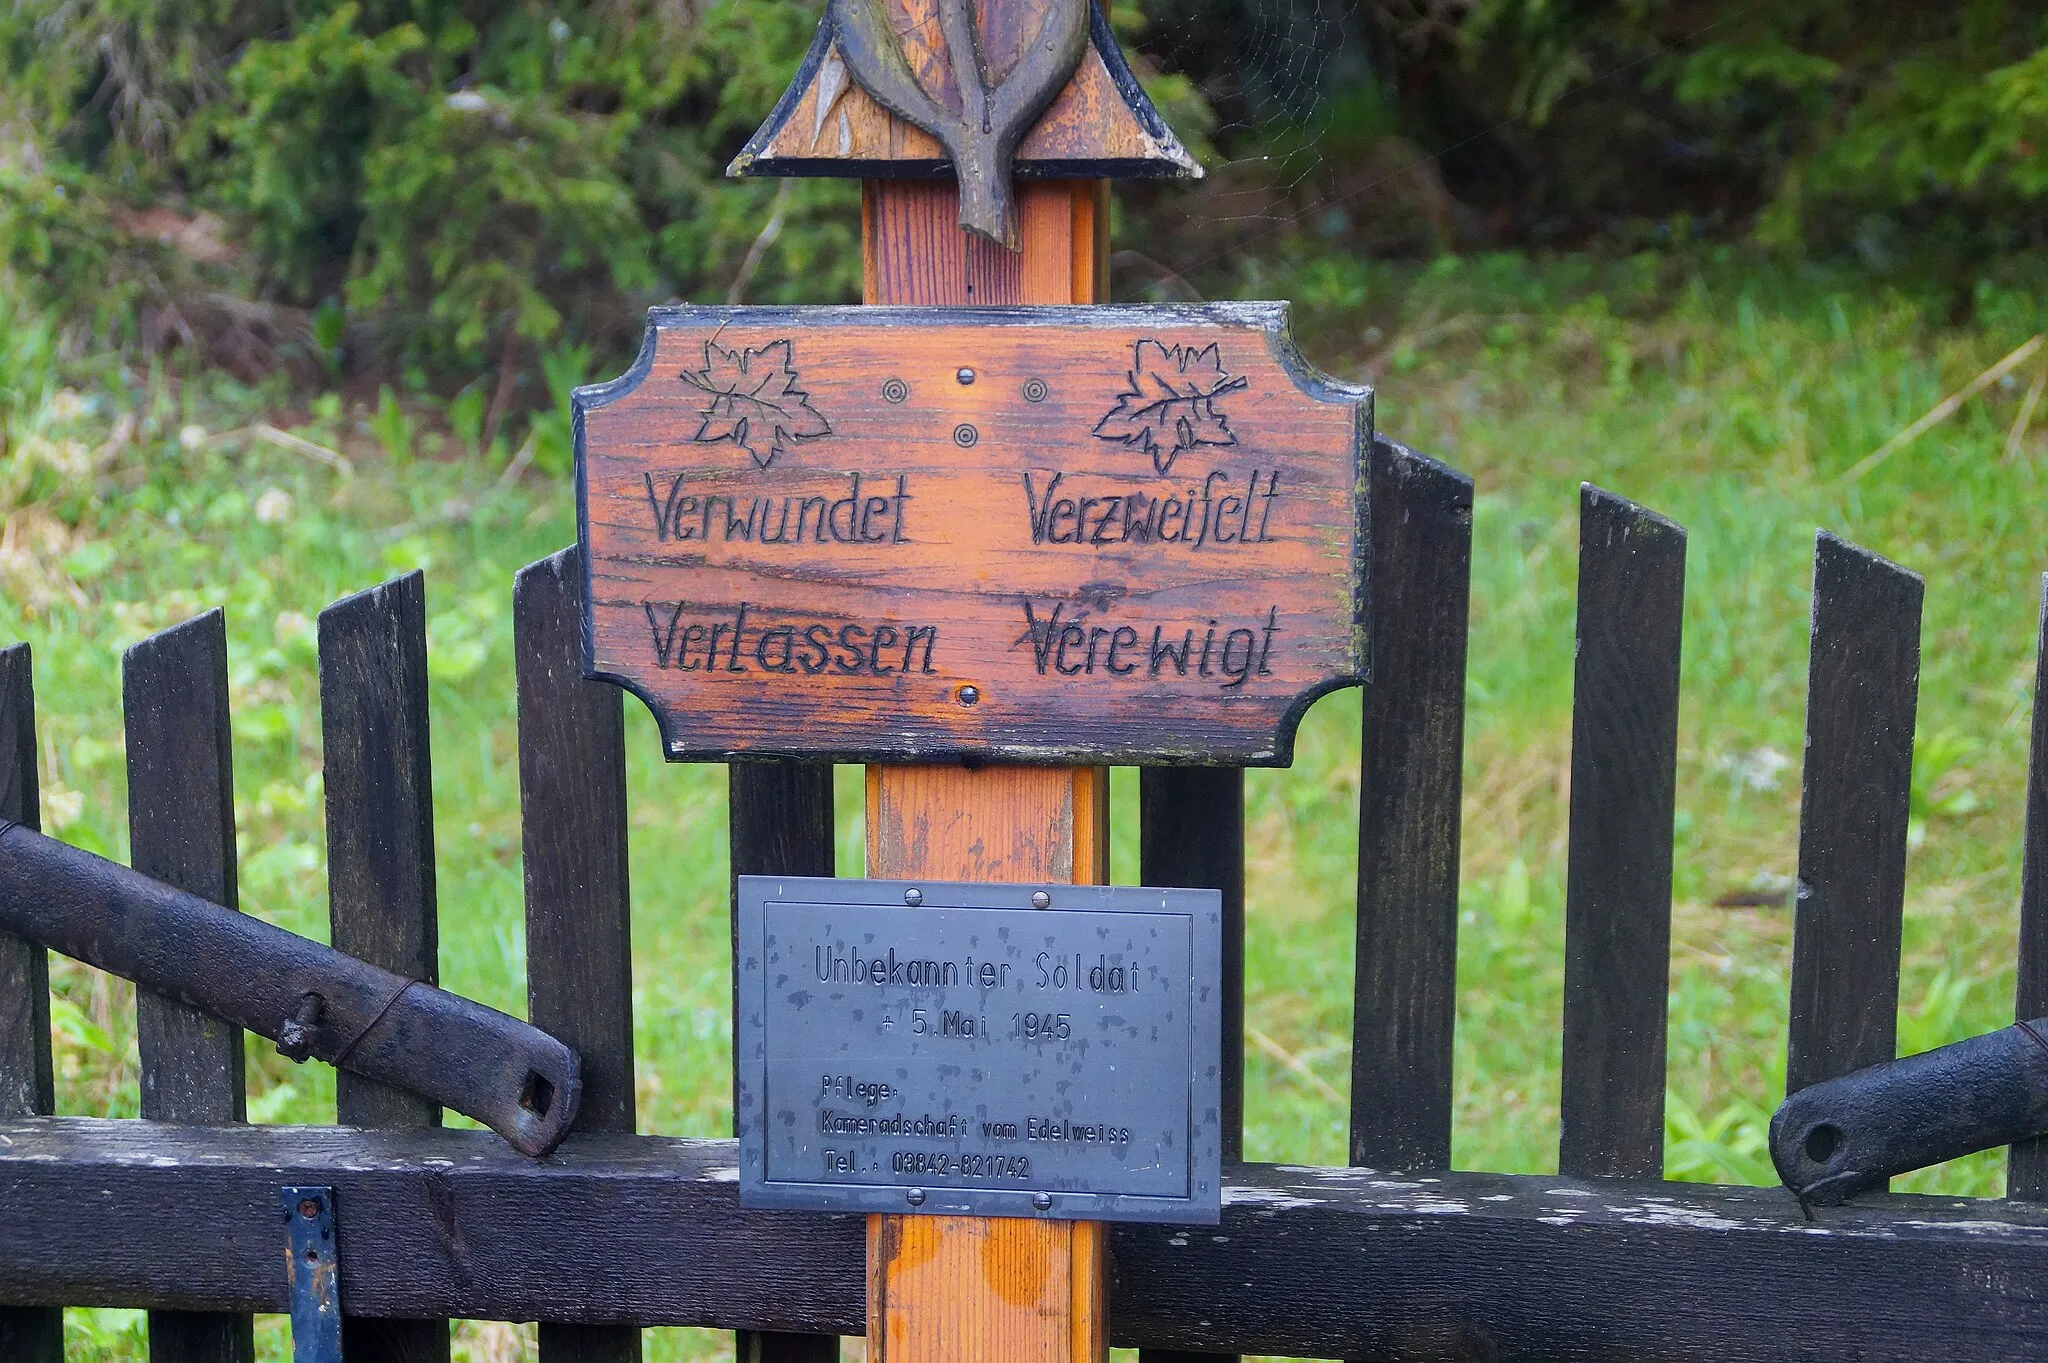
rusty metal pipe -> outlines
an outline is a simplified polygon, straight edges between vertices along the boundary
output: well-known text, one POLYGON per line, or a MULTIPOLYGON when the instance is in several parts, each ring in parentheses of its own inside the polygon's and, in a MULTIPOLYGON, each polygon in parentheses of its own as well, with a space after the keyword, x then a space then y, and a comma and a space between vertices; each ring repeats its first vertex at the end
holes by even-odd
POLYGON ((1770 1123, 1770 1151, 1781 1180, 1805 1203, 1832 1206, 1860 1192, 1882 1188, 1888 1178, 1974 1152, 2048 1133, 2048 1018, 2021 1023, 1917 1055, 1869 1066, 1801 1089, 1784 1100, 1770 1123))
POLYGON ((0 929, 86 962, 273 1040, 293 1060, 313 1057, 430 1099, 489 1126, 522 1153, 538 1157, 553 1149, 570 1129, 580 1098, 579 1057, 566 1044, 518 1019, 418 980, 414 981, 15 824, 0 820, 0 929))

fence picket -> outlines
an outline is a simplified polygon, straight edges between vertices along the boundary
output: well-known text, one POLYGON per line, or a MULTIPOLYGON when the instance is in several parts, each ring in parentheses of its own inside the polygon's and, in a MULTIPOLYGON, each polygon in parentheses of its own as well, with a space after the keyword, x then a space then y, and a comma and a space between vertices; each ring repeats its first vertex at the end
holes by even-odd
MULTIPOLYGON (((326 794, 332 943, 339 949, 409 977, 438 984, 438 951, 428 719, 424 577, 417 571, 333 603, 319 614, 318 629, 326 794)), ((446 1321, 405 1321, 350 1317, 345 1324, 344 1349, 351 1363, 403 1358, 408 1363, 445 1363, 450 1353, 446 1321)), ((398 1089, 344 1071, 337 1075, 338 1120, 346 1126, 413 1129, 440 1125, 439 1106, 398 1089)), ((345 1202, 336 1207, 345 1236, 348 1212, 345 1202)))
POLYGON ((1786 1080, 1787 1092, 1894 1056, 1914 721, 1917 699, 1922 581, 1917 575, 1823 531, 1816 539, 1805 755, 1802 779, 1797 910, 1795 920, 1786 1080))
POLYGON ((1244 953, 1245 918, 1244 771, 1239 767, 1212 768, 1146 768, 1140 772, 1140 884, 1218 889, 1222 894, 1221 1103, 1221 1150, 1225 1162, 1243 1159, 1244 953))
MULTIPOLYGON (((1221 1046, 1221 1151, 1225 1164, 1243 1159, 1245 859, 1244 842, 1244 771, 1240 768, 1145 768, 1140 773, 1140 884, 1218 889, 1222 895, 1222 933, 1220 1023, 1221 1046)), ((1145 1348, 1139 1352, 1140 1363, 1223 1363, 1238 1356, 1145 1348)))
MULTIPOLYGON (((835 874, 832 768, 828 763, 764 760, 729 763, 729 830, 733 943, 737 950, 737 876, 748 874, 828 876, 835 874)), ((738 1331, 735 1342, 737 1363, 835 1363, 841 1353, 837 1336, 768 1332, 738 1331)), ((739 1010, 735 992, 732 1013, 736 1033, 739 1010)))
MULTIPOLYGON (((581 663, 582 568, 579 549, 570 548, 521 570, 514 582, 514 623, 530 1021, 578 1050, 583 1087, 575 1130, 632 1133, 636 1124, 631 968, 626 776, 622 697, 617 688, 583 679, 581 663)), ((540 1363, 638 1363, 642 1354, 639 1328, 543 1323, 539 1327, 540 1363)))
MULTIPOLYGON (((48 954, 44 949, 0 932, 0 1117, 48 1115, 54 1111, 54 1081, 50 1039, 48 954)), ((0 817, 30 828, 40 828, 32 654, 27 643, 0 649, 0 817)), ((28 1363, 62 1363, 62 1310, 58 1306, 0 1307, 0 1358, 28 1363)))
MULTIPOLYGON (((2048 661, 2048 575, 2043 576, 2023 843, 2023 857, 2016 990, 2016 1019, 2031 1020, 2048 1014, 2048 697, 2041 692, 2048 661)), ((2012 1145, 2008 1157, 2007 1197, 2030 1201, 2048 1201, 2048 1138, 2037 1138, 2012 1145)))
MULTIPOLYGON (((217 609, 135 643, 122 658, 131 862, 136 870, 230 908, 239 908, 225 616, 217 609)), ((144 987, 136 992, 142 1115, 146 1119, 217 1126, 245 1120, 245 1073, 242 1030, 144 987)), ((154 1310, 149 1317, 151 1363, 251 1363, 255 1354, 251 1316, 154 1310)))
POLYGON ((1686 534, 1680 526, 1589 484, 1581 488, 1581 526, 1569 822, 1559 1168, 1565 1175, 1661 1178, 1662 1165, 1676 749, 1686 534))
POLYGON ((1351 1092, 1350 1163, 1389 1169, 1447 1168, 1450 1155, 1456 938, 1472 495, 1470 478, 1400 445, 1379 439, 1370 454, 1371 617, 1372 679, 1363 694, 1356 974, 1351 1092))

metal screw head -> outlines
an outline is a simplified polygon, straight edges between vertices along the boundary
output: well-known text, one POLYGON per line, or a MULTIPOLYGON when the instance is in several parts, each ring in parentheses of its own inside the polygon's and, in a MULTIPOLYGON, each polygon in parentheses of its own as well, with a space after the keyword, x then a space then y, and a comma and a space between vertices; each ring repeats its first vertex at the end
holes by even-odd
POLYGON ((960 703, 965 706, 977 705, 981 694, 976 686, 970 684, 961 686, 958 690, 957 697, 960 703))
POLYGON ((956 379, 962 386, 974 384, 976 377, 976 371, 970 367, 963 366, 956 371, 956 379))
POLYGON ((1031 901, 1034 908, 1041 909, 1049 908, 1052 901, 1048 892, 1041 890, 1032 892, 1031 901))
POLYGON ((916 888, 909 888, 904 891, 904 900, 907 905, 914 907, 921 905, 924 897, 920 889, 916 888))
POLYGON ((1052 1205, 1052 1198, 1050 1194, 1045 1192, 1038 1192, 1033 1194, 1031 1201, 1034 1208, 1040 1211, 1048 1211, 1052 1205))
POLYGON ((909 1205, 914 1207, 922 1205, 926 1200, 926 1192, 920 1188, 911 1188, 906 1191, 906 1200, 909 1205))

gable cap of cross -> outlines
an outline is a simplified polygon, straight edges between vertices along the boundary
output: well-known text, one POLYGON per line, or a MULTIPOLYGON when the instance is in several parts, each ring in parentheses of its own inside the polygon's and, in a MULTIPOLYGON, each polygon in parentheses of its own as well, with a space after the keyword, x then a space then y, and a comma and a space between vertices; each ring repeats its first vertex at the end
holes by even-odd
POLYGON ((810 51, 775 109, 728 169, 730 176, 958 177, 962 227, 1015 250, 1017 229, 1010 182, 1015 178, 1199 178, 1202 173, 1142 91, 1095 0, 830 0, 810 51))

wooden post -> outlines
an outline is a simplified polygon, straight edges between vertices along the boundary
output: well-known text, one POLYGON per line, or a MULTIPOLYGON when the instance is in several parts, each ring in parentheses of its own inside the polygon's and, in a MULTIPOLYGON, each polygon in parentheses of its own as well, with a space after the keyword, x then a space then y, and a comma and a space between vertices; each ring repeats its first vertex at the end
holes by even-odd
MULTIPOLYGON (((876 1214, 868 1222, 868 1357, 893 1363, 973 1363, 977 1360, 1089 1363, 1106 1357, 1106 1227, 1101 1223, 876 1214)), ((875 765, 867 769, 867 856, 870 875, 978 881, 1061 881, 1107 883, 1107 768, 1085 767, 875 765)), ((1098 303, 1106 291, 1107 182, 1062 181, 1026 183, 1017 198, 1023 249, 1014 254, 960 231, 955 187, 950 182, 868 181, 863 206, 865 301, 871 304, 992 305, 1098 303)))

